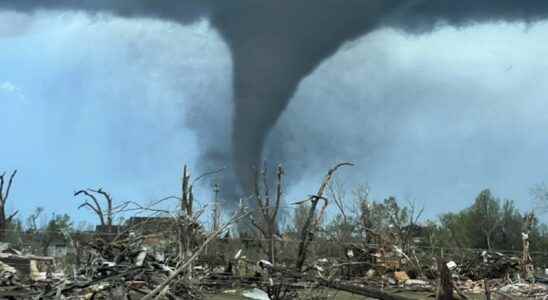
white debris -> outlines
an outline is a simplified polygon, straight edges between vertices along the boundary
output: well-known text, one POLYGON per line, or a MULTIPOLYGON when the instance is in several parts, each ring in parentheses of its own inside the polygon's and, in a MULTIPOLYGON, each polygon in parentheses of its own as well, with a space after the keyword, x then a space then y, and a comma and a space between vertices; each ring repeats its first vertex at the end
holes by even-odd
POLYGON ((44 281, 47 279, 47 275, 46 272, 40 272, 39 268, 38 267, 37 261, 33 260, 31 260, 30 263, 30 268, 31 272, 30 273, 30 277, 32 281, 44 281))
POLYGON ((156 252, 153 254, 153 258, 157 261, 160 262, 164 262, 166 260, 165 255, 164 253, 156 252))
POLYGON ((170 267, 164 264, 160 264, 160 268, 164 271, 169 273, 170 274, 174 272, 174 271, 175 270, 170 267))
POLYGON ((255 288, 254 289, 243 292, 243 296, 249 299, 260 300, 271 300, 266 292, 262 290, 255 288))
POLYGON ((352 249, 349 249, 347 252, 347 256, 350 258, 353 258, 354 257, 354 253, 352 249))
POLYGON ((266 260, 261 260, 257 263, 261 268, 265 269, 263 268, 269 268, 269 269, 273 267, 273 265, 270 261, 266 260))
POLYGON ((102 266, 105 267, 112 267, 116 266, 116 263, 107 261, 106 261, 102 263, 102 266))
POLYGON ((234 261, 235 260, 241 259, 240 258, 242 254, 242 249, 240 249, 236 254, 234 257, 234 261))
POLYGON ((405 285, 408 286, 428 286, 429 284, 429 283, 423 280, 411 279, 409 279, 405 281, 405 285))
POLYGON ((447 268, 452 271, 453 269, 454 271, 457 267, 457 264, 453 261, 451 261, 447 263, 447 268))
POLYGON ((4 272, 13 273, 13 274, 17 273, 16 269, 7 264, 4 263, 0 261, 0 272, 4 272))
POLYGON ((515 295, 527 296, 529 297, 534 296, 545 295, 548 290, 546 286, 541 284, 513 283, 515 284, 510 284, 500 288, 500 291, 504 293, 515 295))
POLYGON ((487 261, 487 251, 483 251, 481 255, 483 258, 483 262, 486 263, 487 263, 488 259, 487 261))
POLYGON ((141 267, 143 266, 145 259, 147 255, 147 249, 145 248, 143 248, 141 252, 137 255, 135 263, 136 266, 141 267))

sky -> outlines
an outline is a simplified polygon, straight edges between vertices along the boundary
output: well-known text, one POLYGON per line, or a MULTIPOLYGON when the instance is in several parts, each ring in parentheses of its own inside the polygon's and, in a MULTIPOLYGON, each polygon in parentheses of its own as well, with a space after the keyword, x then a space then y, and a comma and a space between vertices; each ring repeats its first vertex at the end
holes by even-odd
MULTIPOLYGON (((425 216, 434 218, 441 213, 461 209, 470 205, 481 189, 490 188, 497 197, 514 199, 522 211, 533 207, 530 187, 548 179, 548 106, 545 99, 548 91, 548 42, 548 22, 535 24, 487 24, 458 29, 444 28, 425 35, 411 35, 384 28, 346 45, 302 82, 289 107, 271 134, 266 148, 282 149, 288 165, 301 175, 286 185, 288 201, 299 200, 315 192, 326 170, 337 161, 348 160, 356 163, 355 167, 341 172, 338 179, 349 188, 368 183, 373 198, 379 200, 392 195, 402 199, 412 199, 425 208, 425 216)), ((33 16, 0 12, 0 105, 1 125, 0 170, 19 170, 8 207, 8 211, 20 210, 23 218, 37 206, 46 207, 48 212, 68 213, 77 221, 94 222, 93 215, 77 208, 80 201, 71 195, 80 188, 105 188, 118 201, 132 200, 144 203, 178 193, 182 166, 187 163, 196 170, 205 138, 223 140, 229 137, 231 113, 231 61, 227 46, 205 20, 188 26, 152 20, 129 20, 99 15, 91 17, 81 13, 39 13, 33 16)), ((199 191, 203 203, 211 198, 211 181, 205 181, 199 191)))

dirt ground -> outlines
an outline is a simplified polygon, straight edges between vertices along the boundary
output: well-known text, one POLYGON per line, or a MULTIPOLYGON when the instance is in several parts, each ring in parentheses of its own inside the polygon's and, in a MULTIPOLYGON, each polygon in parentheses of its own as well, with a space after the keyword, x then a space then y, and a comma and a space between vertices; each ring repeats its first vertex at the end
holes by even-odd
MULTIPOLYGON (((342 292, 337 292, 339 293, 333 293, 333 298, 331 299, 338 300, 363 300, 368 299, 368 298, 361 296, 354 295, 342 292)), ((222 295, 211 295, 206 298, 208 300, 236 300, 247 299, 240 295, 229 295, 226 294, 222 295)))
MULTIPOLYGON (((329 293, 330 299, 337 300, 364 300, 371 299, 363 296, 354 295, 349 293, 343 292, 333 291, 329 293)), ((205 298, 208 300, 238 300, 247 299, 240 295, 235 295, 224 294, 220 295, 210 295, 205 298)), ((408 297, 412 299, 435 299, 428 294, 412 293, 399 293, 399 295, 408 297)), ((476 300, 485 299, 483 295, 469 295, 469 300, 476 300)), ((524 299, 526 298, 515 298, 517 299, 524 299)))

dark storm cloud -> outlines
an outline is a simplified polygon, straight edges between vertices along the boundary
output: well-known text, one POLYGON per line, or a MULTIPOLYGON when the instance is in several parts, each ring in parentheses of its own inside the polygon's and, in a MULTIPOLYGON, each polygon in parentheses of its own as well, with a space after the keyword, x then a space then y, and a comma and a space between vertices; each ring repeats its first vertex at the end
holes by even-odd
POLYGON ((208 9, 204 1, 194 0, 177 1, 167 0, 156 0, 152 1, 142 0, 15 0, 0 0, 0 9, 17 11, 22 12, 32 12, 40 10, 64 10, 83 11, 93 13, 110 13, 118 16, 127 17, 135 17, 156 18, 174 21, 185 24, 196 21, 207 13, 208 9))

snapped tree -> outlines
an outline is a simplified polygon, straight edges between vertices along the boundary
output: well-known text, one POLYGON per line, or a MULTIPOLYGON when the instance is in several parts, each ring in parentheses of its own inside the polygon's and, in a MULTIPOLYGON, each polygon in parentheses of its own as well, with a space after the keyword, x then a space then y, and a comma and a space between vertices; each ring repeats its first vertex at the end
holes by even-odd
POLYGON ((0 176, 0 241, 4 241, 7 235, 7 230, 14 217, 18 214, 18 210, 9 215, 6 212, 6 208, 7 200, 9 199, 10 193, 12 187, 13 181, 17 173, 17 170, 14 170, 9 177, 9 179, 6 178, 6 173, 2 173, 0 176))

